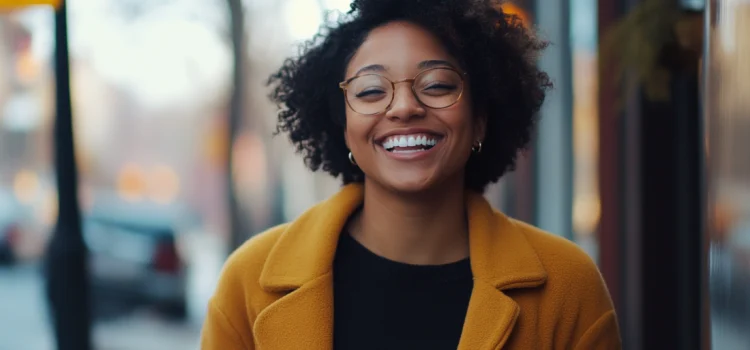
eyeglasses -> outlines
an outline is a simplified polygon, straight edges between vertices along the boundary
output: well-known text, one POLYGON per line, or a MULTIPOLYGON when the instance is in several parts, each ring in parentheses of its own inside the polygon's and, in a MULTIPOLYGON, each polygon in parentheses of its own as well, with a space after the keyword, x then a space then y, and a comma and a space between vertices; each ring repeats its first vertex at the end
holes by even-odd
POLYGON ((353 77, 339 84, 344 93, 346 102, 353 111, 365 115, 373 115, 383 113, 391 107, 395 94, 395 85, 401 83, 412 83, 411 89, 418 102, 424 106, 434 109, 442 109, 447 108, 457 103, 463 94, 465 73, 461 73, 452 68, 444 67, 437 67, 424 70, 411 79, 406 79, 395 82, 379 74, 364 74, 353 77))

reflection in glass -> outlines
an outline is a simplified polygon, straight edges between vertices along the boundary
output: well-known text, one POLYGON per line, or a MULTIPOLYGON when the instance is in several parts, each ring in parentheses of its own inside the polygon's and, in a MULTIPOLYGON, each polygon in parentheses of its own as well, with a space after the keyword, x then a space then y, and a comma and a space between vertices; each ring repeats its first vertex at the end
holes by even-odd
POLYGON ((710 249, 709 253, 710 293, 713 347, 717 349, 750 349, 750 288, 750 157, 747 152, 750 148, 750 66, 746 63, 750 56, 750 0, 713 0, 710 5, 709 41, 706 54, 705 98, 707 150, 710 249))
POLYGON ((0 11, 0 349, 53 349, 53 336, 47 315, 43 278, 36 265, 44 252, 51 228, 57 217, 57 191, 54 179, 50 139, 55 102, 54 89, 54 70, 52 62, 54 28, 54 12, 49 7, 31 7, 9 12, 0 11))
POLYGON ((598 255, 598 243, 596 234, 600 216, 600 203, 598 187, 598 104, 597 23, 597 2, 593 0, 572 0, 571 5, 571 38, 573 49, 573 87, 574 91, 573 112, 574 189, 573 198, 573 231, 575 241, 580 245, 596 260, 598 255))
POLYGON ((197 342, 199 325, 225 253, 223 248, 226 230, 225 189, 222 182, 226 161, 226 109, 231 88, 231 48, 226 36, 229 26, 226 0, 201 1, 183 0, 163 2, 143 0, 75 0, 68 2, 70 34, 71 85, 81 192, 82 214, 85 224, 86 243, 90 246, 89 270, 92 283, 93 331, 95 347, 180 349, 193 348, 197 342))

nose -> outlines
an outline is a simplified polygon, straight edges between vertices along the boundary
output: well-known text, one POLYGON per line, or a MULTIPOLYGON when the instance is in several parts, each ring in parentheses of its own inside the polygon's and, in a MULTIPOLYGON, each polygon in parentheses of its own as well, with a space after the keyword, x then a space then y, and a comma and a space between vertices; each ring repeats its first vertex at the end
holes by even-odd
POLYGON ((394 91, 394 99, 389 110, 385 113, 387 118, 392 121, 407 121, 412 118, 424 117, 425 113, 425 109, 416 98, 408 84, 399 84, 394 91))

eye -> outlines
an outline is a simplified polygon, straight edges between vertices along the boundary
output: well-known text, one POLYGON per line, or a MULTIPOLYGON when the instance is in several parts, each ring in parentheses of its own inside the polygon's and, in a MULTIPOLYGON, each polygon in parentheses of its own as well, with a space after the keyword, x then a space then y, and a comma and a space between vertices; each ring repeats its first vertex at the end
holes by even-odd
POLYGON ((383 77, 376 75, 365 75, 356 78, 351 81, 349 88, 349 90, 354 98, 367 102, 372 102, 380 100, 386 96, 389 90, 389 83, 383 77))
POLYGON ((461 76, 456 72, 449 69, 438 68, 425 71, 417 78, 416 85, 420 93, 427 95, 440 96, 453 93, 457 91, 461 90, 461 76))
POLYGON ((384 95, 385 92, 380 89, 376 88, 369 88, 357 93, 355 96, 362 99, 375 98, 384 95))
POLYGON ((448 83, 436 82, 425 84, 427 85, 422 88, 422 92, 427 94, 434 95, 438 95, 450 93, 457 89, 457 85, 448 83))
POLYGON ((427 87, 426 85, 425 90, 452 90, 456 88, 456 86, 451 84, 445 83, 435 82, 437 83, 430 83, 427 87))

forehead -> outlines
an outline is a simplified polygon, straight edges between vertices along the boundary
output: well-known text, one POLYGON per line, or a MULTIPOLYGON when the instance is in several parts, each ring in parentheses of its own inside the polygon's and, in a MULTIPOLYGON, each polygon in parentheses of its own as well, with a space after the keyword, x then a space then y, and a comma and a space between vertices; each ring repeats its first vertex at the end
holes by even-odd
POLYGON ((347 67, 346 75, 351 76, 361 69, 373 65, 382 66, 385 73, 393 75, 413 74, 419 70, 420 63, 433 60, 442 60, 450 62, 453 66, 458 67, 457 62, 448 52, 438 37, 422 27, 406 21, 395 21, 383 25, 372 30, 352 58, 347 67))

